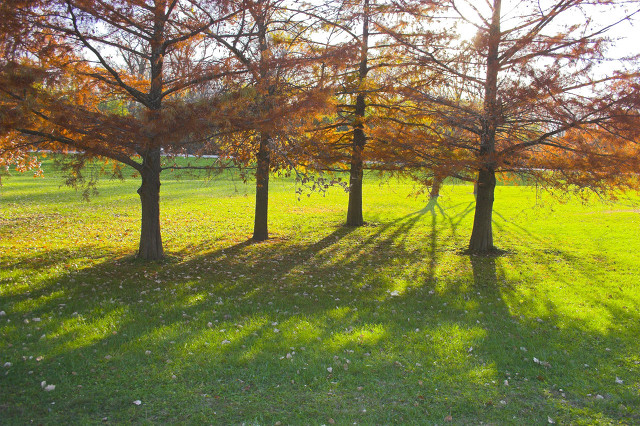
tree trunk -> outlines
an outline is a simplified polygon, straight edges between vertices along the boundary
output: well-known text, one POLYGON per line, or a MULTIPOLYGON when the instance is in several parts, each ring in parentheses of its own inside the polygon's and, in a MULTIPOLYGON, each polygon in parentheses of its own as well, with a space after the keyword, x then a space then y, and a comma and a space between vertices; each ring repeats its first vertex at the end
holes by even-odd
POLYGON ((269 142, 270 136, 264 132, 261 136, 259 151, 257 155, 256 186, 256 199, 254 225, 253 240, 258 241, 263 241, 268 239, 268 192, 270 164, 270 153, 269 142))
POLYGON ((141 202, 141 233, 138 253, 137 257, 141 259, 149 261, 162 259, 164 255, 160 229, 160 211, 159 207, 160 175, 161 170, 160 161, 160 149, 153 149, 146 152, 143 156, 143 161, 141 171, 142 184, 138 190, 141 202))
MULTIPOLYGON (((159 141, 156 136, 152 136, 145 150, 141 152, 142 162, 139 171, 141 175, 142 183, 138 190, 141 202, 141 234, 137 258, 148 261, 153 261, 163 259, 164 255, 160 229, 160 211, 159 204, 161 161, 161 150, 159 141)), ((163 60, 165 52, 163 40, 166 17, 164 3, 156 2, 153 10, 154 18, 153 33, 150 41, 151 47, 150 57, 151 73, 150 89, 148 94, 149 108, 153 116, 161 109, 163 85, 163 60)))
POLYGON ((495 172, 492 168, 480 169, 477 185, 477 194, 473 228, 469 244, 469 251, 480 253, 488 253, 494 250, 492 230, 492 213, 494 198, 494 194, 496 183, 495 172))
POLYGON ((439 197, 440 193, 440 190, 444 179, 439 176, 434 176, 434 177, 431 188, 430 195, 429 195, 431 200, 432 199, 439 197))
MULTIPOLYGON (((363 124, 366 112, 366 108, 365 93, 359 92, 356 97, 354 113, 353 132, 350 175, 348 208, 346 226, 362 226, 364 223, 362 209, 362 202, 363 194, 362 190, 363 178, 363 153, 366 142, 366 138, 363 124)), ((362 19, 363 17, 362 37, 360 55, 361 55, 358 73, 359 90, 369 71, 368 64, 369 11, 369 0, 364 0, 362 19)))
POLYGON ((500 70, 499 53, 499 48, 501 37, 500 23, 501 13, 501 0, 494 0, 492 19, 488 37, 487 70, 484 91, 483 119, 480 152, 479 150, 480 168, 477 183, 476 203, 473 229, 469 244, 469 251, 477 253, 489 253, 495 250, 493 243, 492 226, 492 213, 496 180, 495 176, 496 158, 496 135, 500 115, 497 91, 498 74, 500 70))
POLYGON ((365 136, 362 128, 354 128, 353 149, 351 159, 350 175, 349 194, 347 218, 346 224, 349 226, 362 226, 364 223, 363 218, 362 205, 363 193, 362 189, 363 185, 363 153, 365 142, 365 136))

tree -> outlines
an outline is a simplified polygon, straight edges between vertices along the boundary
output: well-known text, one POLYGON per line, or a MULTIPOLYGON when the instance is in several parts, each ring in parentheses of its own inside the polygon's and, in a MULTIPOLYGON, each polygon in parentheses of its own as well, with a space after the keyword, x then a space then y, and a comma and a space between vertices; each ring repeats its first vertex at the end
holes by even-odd
POLYGON ((78 150, 83 154, 74 158, 79 162, 73 170, 78 178, 83 162, 95 156, 104 157, 133 168, 140 174, 141 232, 138 257, 145 260, 160 260, 164 254, 160 230, 159 197, 160 191, 161 153, 210 136, 216 128, 208 118, 216 108, 216 103, 188 99, 189 92, 235 73, 210 51, 202 36, 205 30, 212 31, 237 13, 225 2, 218 3, 205 14, 199 12, 196 2, 172 0, 136 1, 88 1, 60 0, 43 2, 34 6, 26 2, 18 2, 15 16, 20 17, 21 28, 34 28, 42 39, 52 43, 57 49, 36 49, 34 44, 22 43, 21 57, 3 62, 0 88, 2 107, 1 128, 6 140, 21 140, 19 145, 60 151, 66 149, 78 150), (107 107, 113 101, 122 102, 123 108, 118 113, 107 107), (132 59, 141 66, 135 73, 131 70, 132 59))
POLYGON ((300 147, 295 140, 304 132, 305 124, 313 114, 325 106, 327 93, 313 71, 313 63, 324 54, 310 37, 315 21, 302 7, 295 8, 281 0, 256 1, 242 0, 235 6, 239 12, 232 20, 228 20, 221 31, 206 31, 206 36, 227 52, 227 57, 235 69, 243 70, 242 78, 230 83, 229 90, 235 93, 231 107, 227 115, 229 125, 224 128, 228 131, 223 148, 226 155, 240 165, 247 166, 255 160, 256 195, 253 240, 262 241, 269 238, 268 225, 269 175, 272 170, 294 168, 301 157, 300 147))
POLYGON ((331 76, 337 100, 337 111, 328 121, 319 123, 319 134, 326 139, 325 149, 348 154, 326 155, 334 163, 348 162, 349 176, 349 193, 346 226, 360 226, 364 225, 363 210, 363 175, 366 158, 365 147, 371 144, 374 139, 372 135, 377 109, 383 109, 387 106, 384 101, 386 91, 393 91, 393 84, 387 85, 389 81, 385 73, 390 67, 397 66, 398 60, 393 58, 392 46, 388 45, 378 27, 382 25, 397 27, 396 12, 392 3, 382 1, 370 0, 355 2, 338 0, 327 4, 324 10, 314 12, 315 16, 319 16, 329 33, 329 43, 335 49, 342 52, 340 65, 334 68, 331 76))
MULTIPOLYGON (((25 14, 30 14, 32 9, 40 6, 40 1, 16 0, 8 0, 0 4, 0 66, 5 66, 8 61, 14 59, 15 55, 28 45, 32 48, 37 45, 41 51, 52 48, 52 43, 34 33, 26 23, 25 14)), ((10 167, 14 166, 18 171, 36 170, 37 175, 41 174, 40 161, 18 142, 7 136, 5 129, 0 129, 0 168, 8 172, 10 167)))
POLYGON ((638 11, 620 12, 612 2, 595 0, 521 1, 509 5, 505 14, 502 0, 483 3, 449 1, 450 10, 460 22, 475 28, 477 32, 472 42, 449 45, 444 49, 420 42, 419 38, 393 34, 429 75, 439 75, 442 85, 439 89, 416 85, 406 91, 407 98, 423 108, 412 123, 423 127, 423 134, 432 136, 418 139, 426 146, 414 148, 429 155, 444 146, 453 154, 450 165, 460 174, 470 176, 475 169, 477 186, 476 206, 469 248, 470 252, 487 253, 494 251, 492 216, 497 173, 507 172, 526 173, 549 184, 566 187, 571 183, 579 183, 581 188, 610 189, 628 186, 638 187, 637 175, 623 175, 633 170, 635 159, 631 154, 638 139, 629 132, 630 128, 613 124, 636 119, 638 112, 637 84, 630 83, 638 74, 626 72, 604 73, 598 64, 606 60, 606 36, 609 30, 632 16, 638 11), (619 17, 604 25, 597 25, 588 18, 591 13, 619 17), (441 96, 442 87, 464 87, 462 96, 455 98, 441 96), (624 84, 632 93, 614 89, 624 84), (456 129, 454 138, 446 130, 456 129), (427 130, 421 123, 429 122, 427 130))

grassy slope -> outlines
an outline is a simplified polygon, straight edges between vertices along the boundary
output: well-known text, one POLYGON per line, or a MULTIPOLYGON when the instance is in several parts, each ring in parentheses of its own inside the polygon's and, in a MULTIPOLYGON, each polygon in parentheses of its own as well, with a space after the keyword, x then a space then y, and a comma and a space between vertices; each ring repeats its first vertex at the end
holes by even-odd
POLYGON ((510 254, 494 259, 459 255, 470 234, 474 200, 469 186, 447 186, 437 204, 426 206, 423 199, 410 197, 411 183, 395 181, 383 186, 369 178, 365 191, 365 216, 370 225, 356 229, 342 227, 347 196, 338 188, 297 201, 290 179, 273 180, 270 212, 272 239, 259 245, 248 242, 252 225, 253 188, 228 175, 208 184, 195 180, 165 180, 162 187, 162 225, 168 261, 147 265, 131 260, 138 238, 139 214, 136 179, 101 183, 99 196, 85 204, 51 172, 42 181, 23 176, 4 179, 0 194, 0 310, 7 312, 0 320, 0 421, 10 423, 62 423, 140 422, 288 424, 405 423, 546 423, 549 417, 559 423, 640 423, 640 263, 639 214, 625 203, 610 205, 554 202, 525 187, 498 187, 495 211, 496 242, 510 254), (40 388, 42 380, 57 387, 49 393, 40 388))

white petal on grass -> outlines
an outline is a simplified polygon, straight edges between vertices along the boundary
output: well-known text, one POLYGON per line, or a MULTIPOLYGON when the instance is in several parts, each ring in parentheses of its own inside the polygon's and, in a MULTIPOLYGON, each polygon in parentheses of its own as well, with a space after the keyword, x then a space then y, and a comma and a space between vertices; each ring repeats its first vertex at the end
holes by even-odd
POLYGON ((133 404, 138 406, 142 404, 141 400, 137 400, 133 401, 133 404))
POLYGON ((49 392, 55 390, 56 387, 57 386, 49 384, 51 385, 46 385, 44 388, 45 391, 49 392))
POLYGON ((333 370, 332 367, 328 367, 327 370, 329 373, 332 373, 333 370))
POLYGON ((623 380, 617 377, 616 376, 615 383, 618 384, 623 384, 624 382, 623 380))
POLYGON ((221 344, 224 345, 232 343, 230 341, 225 339, 225 340, 222 341, 221 344))
POLYGON ((5 362, 4 367, 7 368, 11 367, 12 365, 12 363, 10 362, 5 362))

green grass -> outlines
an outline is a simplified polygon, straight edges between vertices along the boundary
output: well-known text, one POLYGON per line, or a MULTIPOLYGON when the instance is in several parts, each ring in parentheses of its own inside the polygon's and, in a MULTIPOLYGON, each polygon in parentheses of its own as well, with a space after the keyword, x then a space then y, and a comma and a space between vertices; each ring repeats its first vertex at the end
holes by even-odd
POLYGON ((495 206, 495 240, 506 256, 491 258, 463 256, 474 214, 471 186, 446 185, 436 205, 410 195, 414 189, 409 181, 393 180, 387 183, 368 175, 365 190, 365 228, 343 228, 347 196, 339 187, 298 200, 292 179, 274 178, 271 185, 269 241, 251 244, 253 188, 228 173, 211 182, 163 176, 161 216, 167 261, 147 264, 133 260, 139 229, 138 180, 100 182, 100 194, 87 204, 72 190, 60 186, 61 178, 49 170, 43 180, 21 175, 3 179, 0 191, 0 308, 6 315, 0 317, 0 423, 85 424, 97 423, 282 424, 444 424, 545 424, 549 417, 559 424, 640 424, 640 213, 631 201, 608 204, 559 203, 529 187, 499 186, 495 206), (42 380, 56 388, 48 393, 41 386, 42 380))

